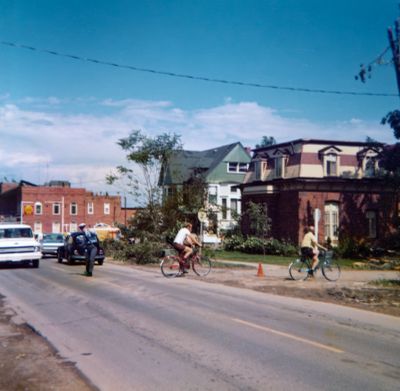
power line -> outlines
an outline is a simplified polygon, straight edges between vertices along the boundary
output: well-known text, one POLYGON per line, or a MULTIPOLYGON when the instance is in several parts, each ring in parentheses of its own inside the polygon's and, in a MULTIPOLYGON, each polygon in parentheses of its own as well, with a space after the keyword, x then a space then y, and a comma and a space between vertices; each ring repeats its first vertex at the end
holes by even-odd
POLYGON ((0 44, 7 46, 45 53, 57 56, 66 57, 75 60, 88 62, 101 65, 104 65, 136 71, 140 72, 144 72, 178 78, 182 78, 201 81, 224 84, 260 88, 297 92, 316 93, 342 95, 365 96, 394 97, 398 97, 398 94, 386 93, 372 93, 364 92, 346 91, 304 88, 274 85, 246 82, 205 77, 158 70, 147 68, 143 68, 130 65, 125 65, 112 62, 104 61, 91 58, 68 54, 52 50, 42 49, 27 45, 4 41, 0 41, 0 44))

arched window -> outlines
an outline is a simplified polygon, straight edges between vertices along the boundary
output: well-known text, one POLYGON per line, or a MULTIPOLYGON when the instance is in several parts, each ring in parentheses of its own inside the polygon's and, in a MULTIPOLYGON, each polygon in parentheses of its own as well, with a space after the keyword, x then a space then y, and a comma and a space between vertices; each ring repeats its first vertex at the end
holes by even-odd
POLYGON ((336 202, 326 202, 324 209, 324 216, 325 238, 326 241, 329 238, 332 244, 338 244, 339 222, 339 204, 336 202))
POLYGON ((42 215, 43 211, 43 207, 41 202, 36 202, 34 208, 35 211, 35 215, 42 215))
POLYGON ((70 206, 70 214, 73 215, 77 215, 78 213, 78 209, 77 204, 76 202, 72 202, 70 206))

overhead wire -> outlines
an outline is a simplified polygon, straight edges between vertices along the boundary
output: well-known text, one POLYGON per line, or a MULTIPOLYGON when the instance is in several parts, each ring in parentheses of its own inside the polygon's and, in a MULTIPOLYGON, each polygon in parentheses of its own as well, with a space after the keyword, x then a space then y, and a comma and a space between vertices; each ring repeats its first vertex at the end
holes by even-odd
POLYGON ((0 41, 1 45, 29 50, 39 52, 50 54, 56 56, 64 57, 80 61, 88 62, 101 65, 105 65, 139 72, 143 72, 178 78, 182 78, 207 82, 233 85, 260 88, 289 91, 294 92, 316 93, 342 95, 365 96, 394 97, 398 97, 400 94, 390 93, 368 92, 347 91, 320 89, 304 88, 257 83, 222 79, 172 72, 121 64, 113 62, 106 61, 64 53, 58 51, 38 48, 28 45, 5 41, 0 41))

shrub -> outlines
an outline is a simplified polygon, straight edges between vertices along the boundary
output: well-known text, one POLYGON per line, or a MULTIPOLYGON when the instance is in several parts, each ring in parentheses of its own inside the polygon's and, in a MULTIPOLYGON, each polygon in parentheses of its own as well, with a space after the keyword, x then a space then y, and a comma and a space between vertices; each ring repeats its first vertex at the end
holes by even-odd
POLYGON ((103 244, 107 255, 112 257, 117 260, 134 263, 141 264, 154 263, 158 261, 162 253, 162 250, 165 244, 158 241, 146 240, 142 240, 144 241, 135 244, 125 241, 105 241, 103 244))
POLYGON ((264 239, 252 236, 245 238, 241 236, 233 236, 224 241, 224 249, 227 251, 240 251, 245 253, 254 254, 284 255, 287 256, 294 255, 298 253, 297 247, 289 242, 285 241, 280 241, 276 239, 272 238, 264 239))
POLYGON ((348 236, 342 236, 339 241, 339 245, 334 249, 334 254, 340 258, 345 258, 362 259, 367 257, 371 255, 371 250, 367 243, 361 240, 356 240, 355 238, 348 236))

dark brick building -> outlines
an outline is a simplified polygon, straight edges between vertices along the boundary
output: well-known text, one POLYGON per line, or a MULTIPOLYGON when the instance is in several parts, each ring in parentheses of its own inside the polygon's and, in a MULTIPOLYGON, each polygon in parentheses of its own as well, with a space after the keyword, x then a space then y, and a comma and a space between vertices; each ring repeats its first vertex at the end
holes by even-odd
POLYGON ((43 187, 24 181, 18 183, 0 183, 0 216, 2 220, 22 222, 31 226, 35 233, 52 232, 64 232, 75 231, 80 223, 85 222, 89 227, 101 222, 111 225, 117 222, 124 224, 133 214, 135 210, 121 207, 121 200, 119 196, 111 196, 90 192, 83 188, 72 188, 67 181, 53 181, 43 187))
MULTIPOLYGON (((250 167, 242 187, 242 199, 244 211, 249 201, 266 204, 271 223, 271 235, 276 238, 287 239, 296 244, 301 240, 305 226, 315 225, 319 240, 322 244, 328 240, 337 245, 339 238, 347 237, 377 243, 396 230, 399 216, 399 194, 381 179, 378 165, 379 155, 383 145, 354 142, 300 139, 292 142, 277 144, 255 150, 250 167)), ((243 228, 245 233, 250 233, 249 222, 244 219, 243 228)))

